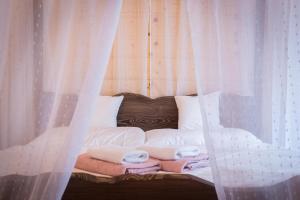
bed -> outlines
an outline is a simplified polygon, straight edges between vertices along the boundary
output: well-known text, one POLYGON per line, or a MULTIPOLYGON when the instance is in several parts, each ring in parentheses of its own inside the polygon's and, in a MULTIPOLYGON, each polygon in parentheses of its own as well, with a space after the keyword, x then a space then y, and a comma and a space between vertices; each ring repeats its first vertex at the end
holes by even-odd
MULTIPOLYGON (((77 172, 72 174, 71 178, 62 199, 129 199, 133 198, 138 199, 204 199, 208 200, 213 199, 217 199, 217 195, 215 189, 210 168, 203 168, 198 173, 184 174, 180 174, 160 173, 144 175, 124 175, 111 178, 108 178, 85 172, 77 172)), ((174 96, 162 97, 153 99, 140 95, 129 93, 122 93, 124 98, 117 117, 118 126, 139 127, 146 131, 157 129, 171 128, 178 129, 178 112, 174 96)), ((259 200, 268 199, 275 197, 278 199, 284 199, 288 194, 288 188, 295 192, 294 197, 300 197, 300 191, 296 189, 300 184, 299 170, 290 176, 280 179, 274 181, 274 173, 272 177, 266 177, 271 181, 268 183, 257 184, 257 180, 250 181, 245 185, 237 183, 237 185, 229 183, 227 186, 223 183, 225 191, 225 195, 229 200, 233 196, 259 200)), ((269 151, 269 146, 256 138, 248 131, 237 129, 224 128, 223 132, 232 133, 236 135, 244 134, 248 134, 247 137, 240 137, 251 139, 255 144, 259 143, 269 151)), ((250 169, 245 165, 240 171, 241 178, 245 171, 250 169)), ((235 172, 240 169, 228 169, 228 173, 235 172)), ((220 139, 223 136, 219 135, 216 140, 220 139)), ((234 156, 234 152, 230 152, 230 156, 234 156)), ((255 159, 255 148, 253 152, 255 159)), ((242 140, 237 139, 241 144, 242 140)), ((224 137, 222 140, 229 138, 224 137)), ((214 144, 218 144, 217 140, 214 144)), ((259 179, 260 174, 257 173, 259 179)))
MULTIPOLYGON (((138 175, 132 174, 117 176, 112 178, 86 172, 78 171, 73 172, 70 180, 63 196, 63 199, 111 199, 115 200, 120 199, 157 199, 208 199, 217 199, 215 188, 211 177, 206 177, 211 175, 209 167, 205 172, 200 170, 200 174, 203 172, 203 177, 191 174, 160 173, 143 175, 138 175)), ((139 127, 145 131, 156 129, 171 128, 178 129, 178 113, 175 98, 171 96, 152 99, 141 95, 129 93, 120 93, 125 97, 120 107, 117 119, 118 127, 139 127)))
MULTIPOLYGON (((154 174, 140 175, 131 174, 111 177, 85 172, 87 171, 74 170, 62 198, 67 200, 72 199, 110 199, 114 200, 123 199, 182 199, 208 199, 217 199, 217 197, 210 168, 204 168, 194 173, 182 174, 159 172, 154 174)), ((164 97, 153 99, 140 95, 128 93, 122 93, 124 98, 117 117, 118 126, 123 127, 139 127, 145 131, 156 129, 172 128, 174 129, 178 128, 178 111, 174 97, 164 97)), ((299 168, 300 158, 298 163, 293 163, 298 171, 289 177, 277 181, 271 184, 254 186, 249 181, 249 185, 241 186, 232 185, 224 186, 226 197, 237 196, 243 197, 247 196, 250 199, 268 199, 275 196, 278 199, 284 199, 288 193, 288 189, 295 191, 294 197, 300 197, 300 191, 296 189, 300 184, 299 168), (269 193, 266 193, 266 188, 269 193)), ((18 189, 24 181, 33 181, 37 178, 35 176, 13 175, 7 174, 1 177, 1 181, 5 181, 13 187, 6 187, 4 193, 3 199, 9 199, 14 189, 18 189)), ((243 134, 244 131, 227 128, 223 129, 231 133, 235 131, 236 135, 243 134)), ((49 174, 46 173, 39 177, 41 183, 47 179, 49 174)), ((234 172, 236 173, 239 169, 228 169, 228 173, 234 172)), ((243 175, 243 170, 249 169, 249 167, 241 170, 241 175, 243 175)), ((16 166, 13 162, 10 166, 16 166)), ((7 157, 7 152, 4 152, 7 157)))

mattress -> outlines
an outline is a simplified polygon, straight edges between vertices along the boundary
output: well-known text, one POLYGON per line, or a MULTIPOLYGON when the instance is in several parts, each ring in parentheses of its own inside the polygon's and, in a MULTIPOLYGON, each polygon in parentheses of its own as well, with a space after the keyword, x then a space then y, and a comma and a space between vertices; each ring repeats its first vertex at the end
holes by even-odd
MULTIPOLYGON (((293 155, 299 155, 298 157, 293 157, 293 159, 289 159, 291 153, 286 149, 276 149, 270 145, 264 143, 256 138, 249 132, 238 129, 229 129, 225 128, 213 134, 216 135, 214 143, 221 146, 215 152, 215 156, 222 181, 222 185, 229 187, 264 187, 284 181, 300 174, 300 158, 300 154, 293 153, 293 155), (254 147, 251 151, 250 147, 241 148, 237 146, 246 142, 254 147), (234 142, 228 142, 231 146, 224 145, 220 142, 229 140, 234 142), (238 180, 231 177, 242 177, 238 180), (294 165, 293 171, 289 166, 294 165), (243 140, 247 137, 247 141, 243 140), (259 145, 259 149, 255 148, 259 145), (235 161, 239 161, 238 165, 235 161), (268 167, 272 165, 272 168, 268 167)), ((0 177, 14 175, 32 176, 52 172, 55 165, 57 157, 60 153, 62 143, 64 140, 63 136, 52 133, 50 137, 45 135, 37 138, 29 144, 22 146, 16 146, 0 151, 0 159, 2 163, 6 163, 0 168, 0 177), (44 159, 41 166, 36 166, 34 162, 30 162, 33 154, 35 159, 44 159), (44 144, 49 146, 43 146, 42 149, 46 148, 50 151, 41 151, 40 148, 44 144)), ((195 177, 213 184, 213 182, 210 168, 204 168, 189 173, 190 177, 195 177)), ((87 172, 75 170, 73 176, 80 174, 87 174, 87 172)), ((160 172, 157 174, 170 174, 165 172, 160 172)), ((88 174, 98 177, 103 175, 88 174)))

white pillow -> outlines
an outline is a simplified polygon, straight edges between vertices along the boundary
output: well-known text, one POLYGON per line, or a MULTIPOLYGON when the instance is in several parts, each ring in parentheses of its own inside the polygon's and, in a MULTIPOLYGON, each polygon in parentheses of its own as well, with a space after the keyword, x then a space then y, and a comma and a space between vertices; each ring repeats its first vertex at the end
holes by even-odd
POLYGON ((95 112, 94 110, 93 117, 91 123, 91 127, 97 127, 106 128, 113 127, 117 127, 117 115, 124 96, 116 96, 114 97, 110 96, 99 96, 97 100, 96 107, 95 112))
POLYGON ((178 128, 182 130, 189 130, 202 129, 202 120, 199 101, 197 96, 175 96, 176 103, 178 110, 178 128))
POLYGON ((205 146, 203 134, 201 130, 195 130, 193 131, 189 130, 169 129, 155 129, 146 132, 146 140, 145 144, 151 146, 160 146, 181 145, 196 145, 205 148, 205 146))
POLYGON ((145 141, 145 132, 141 129, 137 127, 118 127, 114 128, 104 128, 106 129, 98 128, 94 128, 90 130, 90 132, 85 140, 84 145, 84 149, 95 148, 106 145, 114 145, 130 147, 135 147, 143 145, 145 141))
MULTIPOLYGON (((175 96, 175 98, 178 110, 179 119, 178 124, 178 128, 184 130, 189 130, 202 129, 202 120, 200 108, 199 100, 197 96, 175 96)), ((204 104, 206 111, 208 122, 210 127, 221 127, 219 117, 219 99, 220 93, 218 92, 214 92, 216 93, 211 93, 207 95, 204 95, 204 104)))

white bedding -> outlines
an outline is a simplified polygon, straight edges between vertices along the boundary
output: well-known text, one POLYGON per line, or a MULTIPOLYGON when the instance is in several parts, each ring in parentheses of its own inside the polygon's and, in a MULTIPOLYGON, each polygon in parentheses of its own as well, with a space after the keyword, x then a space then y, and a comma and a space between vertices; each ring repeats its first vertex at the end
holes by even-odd
POLYGON ((63 127, 49 130, 26 145, 18 146, 14 146, 0 151, 0 159, 1 163, 0 170, 0 176, 4 176, 13 174, 17 174, 31 176, 36 175, 41 173, 45 173, 53 170, 56 160, 60 154, 66 135, 65 133, 69 128, 63 127), (41 165, 37 165, 38 162, 41 165))
POLYGON ((117 145, 127 147, 134 147, 143 145, 145 141, 145 133, 142 129, 135 127, 119 127, 115 128, 92 128, 89 133, 84 142, 84 146, 81 152, 85 152, 88 148, 95 148, 99 146, 110 145, 117 145))
MULTIPOLYGON (((52 171, 59 156, 61 151, 63 151, 63 146, 67 135, 68 127, 59 127, 50 129, 26 145, 14 146, 0 151, 0 176, 11 175, 9 174, 35 175, 52 171), (39 165, 35 164, 37 163, 42 163, 39 165)), ((125 146, 136 146, 144 144, 144 133, 141 129, 132 127, 124 127, 120 128, 91 129, 90 132, 85 140, 81 153, 85 152, 89 148, 106 144, 125 146)))
POLYGON ((267 186, 275 184, 288 179, 292 177, 300 174, 300 153, 292 152, 286 149, 276 149, 268 145, 261 145, 263 146, 256 145, 257 148, 254 148, 250 150, 244 150, 238 151, 234 153, 224 153, 217 158, 218 167, 221 177, 222 185, 230 187, 238 187, 242 186, 253 187, 267 186))
POLYGON ((190 145, 205 146, 204 139, 202 131, 198 130, 189 130, 169 129, 154 129, 156 130, 151 130, 146 132, 146 140, 145 144, 151 146, 159 146, 159 147, 171 145, 190 145))
MULTIPOLYGON (((221 176, 222 184, 228 186, 266 186, 289 178, 300 174, 300 152, 291 152, 285 149, 276 149, 269 145, 262 142, 250 133, 246 131, 238 129, 223 129, 215 132, 213 139, 215 143, 221 145, 215 149, 215 154, 221 176), (231 179, 233 177, 240 177, 238 178, 231 179), (230 143, 225 142, 230 140, 230 143)), ((57 128, 49 131, 34 140, 30 143, 24 146, 16 146, 0 151, 0 157, 1 163, 0 176, 10 175, 11 174, 32 175, 52 171, 60 152, 65 137, 62 133, 68 128, 57 128), (33 156, 37 162, 42 164, 38 166, 32 160, 33 156), (46 154, 40 149, 47 149, 46 154), (39 162, 40 158, 44 162, 39 162)), ((199 177, 212 181, 211 176, 208 169, 201 169, 203 170, 191 172, 193 174, 198 172, 199 177)))

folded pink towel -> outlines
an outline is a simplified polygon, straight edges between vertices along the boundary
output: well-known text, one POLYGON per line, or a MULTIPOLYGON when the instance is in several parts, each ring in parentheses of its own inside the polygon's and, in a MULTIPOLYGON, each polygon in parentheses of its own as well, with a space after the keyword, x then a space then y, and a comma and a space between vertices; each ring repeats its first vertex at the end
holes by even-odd
POLYGON ((81 155, 80 155, 77 160, 75 166, 76 168, 95 173, 99 173, 105 175, 115 176, 124 174, 133 173, 144 174, 159 171, 160 167, 159 161, 151 159, 143 163, 134 163, 118 164, 104 161, 92 158, 86 153, 81 155))
POLYGON ((195 157, 191 157, 177 160, 160 160, 161 167, 163 171, 175 172, 176 173, 181 173, 199 168, 210 166, 209 165, 208 155, 204 154, 202 154, 200 155, 195 157))

